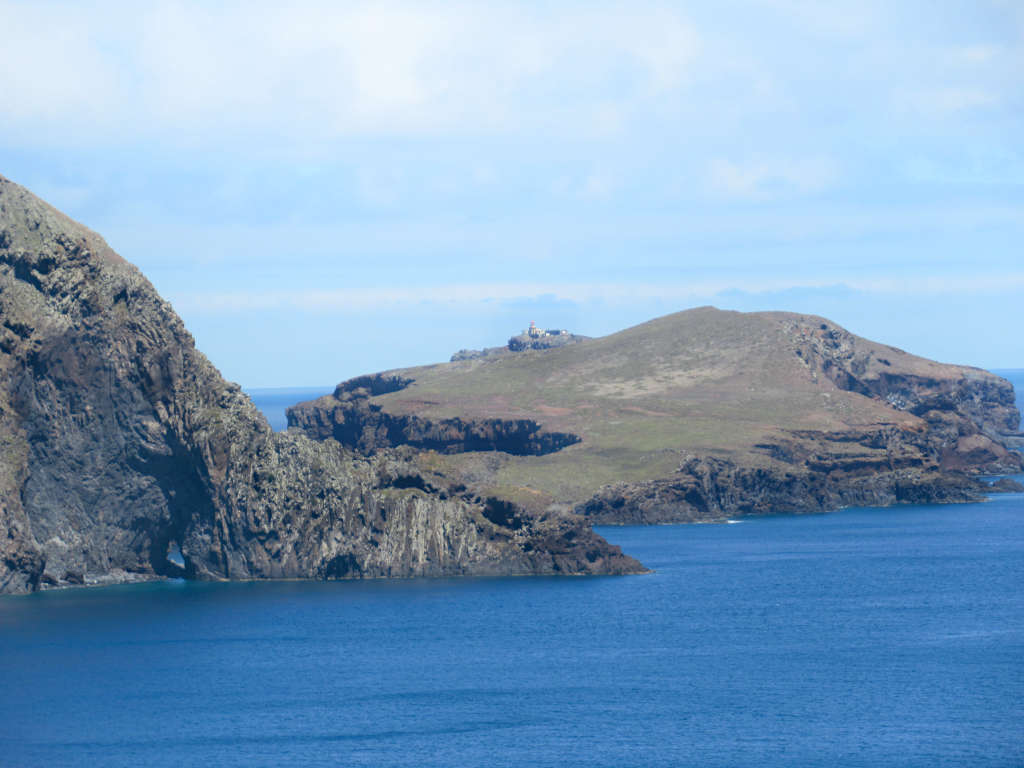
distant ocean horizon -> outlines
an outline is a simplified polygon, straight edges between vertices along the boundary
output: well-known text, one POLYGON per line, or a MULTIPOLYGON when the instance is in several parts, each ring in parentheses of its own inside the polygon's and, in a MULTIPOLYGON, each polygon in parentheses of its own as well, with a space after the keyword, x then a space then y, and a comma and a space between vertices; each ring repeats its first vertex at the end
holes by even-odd
MULTIPOLYGON (((4 766, 498 766, 751 766, 877 768, 999 768, 1024 765, 1024 494, 1003 494, 981 504, 848 509, 824 515, 741 519, 737 524, 602 528, 599 532, 653 569, 651 575, 624 577, 229 583, 162 582, 102 588, 57 590, 0 599, 0 762, 4 766)), ((1010 372, 1020 401, 1024 369, 1010 372)), ((303 400, 309 388, 291 388, 303 400)))

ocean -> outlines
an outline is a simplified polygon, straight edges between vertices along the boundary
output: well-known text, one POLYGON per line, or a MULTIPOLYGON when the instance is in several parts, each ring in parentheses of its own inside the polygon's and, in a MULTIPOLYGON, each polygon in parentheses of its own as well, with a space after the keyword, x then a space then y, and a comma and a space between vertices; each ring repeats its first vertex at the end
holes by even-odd
MULTIPOLYGON (((735 524, 607 528, 599 531, 656 571, 633 577, 481 579, 213 584, 179 582, 56 591, 0 599, 0 766, 802 766, 1024 766, 1024 494, 1009 494, 983 504, 849 509, 826 515, 747 519, 735 524)), ((1009 372, 1021 392, 1024 372, 1009 372)))
POLYGON ((246 392, 266 417, 271 427, 276 431, 287 429, 287 422, 286 409, 297 403, 318 398, 334 392, 335 384, 316 387, 262 388, 247 389, 246 392))

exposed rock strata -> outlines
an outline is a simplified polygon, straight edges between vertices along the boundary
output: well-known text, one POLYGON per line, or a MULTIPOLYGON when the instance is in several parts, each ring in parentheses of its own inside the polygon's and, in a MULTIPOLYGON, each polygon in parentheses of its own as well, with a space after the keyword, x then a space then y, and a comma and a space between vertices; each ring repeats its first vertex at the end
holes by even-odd
POLYGON ((239 386, 226 382, 196 347, 177 315, 135 268, 118 257, 101 238, 0 176, 0 592, 23 592, 45 585, 103 583, 172 576, 208 579, 400 577, 467 574, 634 573, 643 568, 572 518, 554 515, 495 518, 486 499, 463 498, 425 481, 406 459, 390 451, 367 459, 328 441, 318 442, 296 433, 275 434, 239 386), (183 568, 166 557, 172 544, 181 548, 183 568))
POLYGON ((412 380, 377 375, 359 377, 339 385, 332 396, 310 403, 291 407, 287 411, 289 427, 298 427, 311 438, 319 440, 330 438, 361 452, 370 453, 402 445, 445 453, 458 453, 470 451, 500 451, 516 455, 545 455, 578 442, 580 438, 574 434, 542 430, 541 425, 531 419, 464 419, 460 418, 430 419, 415 415, 391 414, 370 401, 371 397, 396 391, 410 384, 412 380))
MULTIPOLYGON (((688 457, 673 476, 642 483, 622 483, 605 486, 575 510, 594 524, 649 524, 719 520, 744 515, 824 512, 848 506, 879 506, 980 501, 993 489, 972 476, 982 472, 1019 472, 1024 463, 1021 454, 1004 447, 998 430, 1017 425, 1012 386, 1001 380, 944 382, 891 379, 882 393, 888 400, 896 390, 901 394, 895 406, 923 417, 929 425, 924 430, 888 427, 834 432, 797 430, 756 446, 773 460, 767 465, 753 467, 714 457, 688 457)), ((1011 488, 1007 482, 996 491, 1011 488)))
POLYGON ((994 488, 974 479, 978 473, 1019 472, 1024 464, 1024 456, 1004 445, 1007 433, 1014 434, 1019 421, 1012 385, 990 374, 947 380, 894 375, 858 380, 843 369, 826 364, 823 368, 842 386, 885 401, 926 420, 927 428, 912 429, 889 426, 841 431, 792 430, 756 446, 773 460, 769 465, 753 467, 714 457, 688 457, 673 476, 642 483, 608 484, 575 510, 595 524, 648 524, 718 520, 744 515, 824 512, 848 506, 878 506, 979 501, 992 491, 1013 490, 1012 480, 994 488))
POLYGON ((748 515, 771 514, 798 514, 824 512, 848 506, 885 506, 904 503, 942 503, 977 501, 984 497, 985 489, 977 481, 959 474, 942 473, 932 469, 889 469, 865 465, 851 472, 851 466, 817 466, 809 470, 795 467, 790 471, 768 468, 742 467, 728 461, 705 457, 684 462, 675 477, 645 483, 608 485, 575 510, 594 524, 650 524, 713 521, 748 515))
POLYGON ((897 410, 913 414, 928 423, 928 429, 915 434, 908 432, 904 437, 917 445, 947 470, 994 471, 1012 470, 1020 464, 1019 456, 1009 452, 1020 423, 1020 414, 1016 406, 1013 387, 1008 381, 985 371, 948 366, 944 376, 922 374, 904 370, 893 370, 884 347, 861 340, 844 329, 825 323, 812 330, 794 323, 792 331, 797 340, 796 353, 806 365, 830 379, 840 389, 884 401, 897 410), (949 374, 961 370, 960 376, 949 374))

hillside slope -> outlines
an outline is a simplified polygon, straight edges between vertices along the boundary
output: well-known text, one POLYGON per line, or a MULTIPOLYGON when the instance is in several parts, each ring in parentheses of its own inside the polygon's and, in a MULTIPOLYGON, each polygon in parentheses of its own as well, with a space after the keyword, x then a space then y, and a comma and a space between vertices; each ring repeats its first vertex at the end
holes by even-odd
POLYGON ((705 307, 659 318, 616 334, 563 348, 392 371, 341 383, 334 394, 290 409, 290 423, 316 439, 332 438, 368 451, 404 444, 423 450, 419 463, 477 489, 539 508, 573 508, 599 522, 664 522, 773 511, 817 511, 847 504, 970 499, 979 488, 962 473, 1020 468, 1021 455, 1006 449, 1020 422, 1009 383, 983 370, 934 362, 855 336, 824 318, 786 313, 737 313, 705 307))
POLYGON ((530 516, 496 501, 438 491, 399 452, 383 451, 370 458, 296 434, 275 434, 239 386, 226 382, 196 347, 181 321, 137 269, 122 260, 100 237, 0 176, 0 592, 22 592, 48 585, 105 583, 172 576, 206 579, 398 577, 473 574, 618 573, 644 570, 573 518, 558 515, 530 516), (183 567, 167 555, 174 546, 181 550, 183 567))

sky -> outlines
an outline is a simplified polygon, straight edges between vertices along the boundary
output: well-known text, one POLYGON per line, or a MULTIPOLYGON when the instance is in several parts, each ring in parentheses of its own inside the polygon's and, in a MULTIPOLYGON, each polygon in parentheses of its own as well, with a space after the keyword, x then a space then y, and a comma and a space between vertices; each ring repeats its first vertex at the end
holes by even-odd
POLYGON ((531 322, 600 336, 661 315, 707 304, 735 310, 785 310, 823 315, 856 333, 935 359, 992 368, 1024 368, 1024 4, 1016 0, 846 1, 755 0, 679 3, 523 2, 69 2, 0 0, 0 172, 101 234, 171 301, 203 350, 227 377, 247 387, 326 386, 361 373, 446 360, 457 349, 500 345, 531 322))

